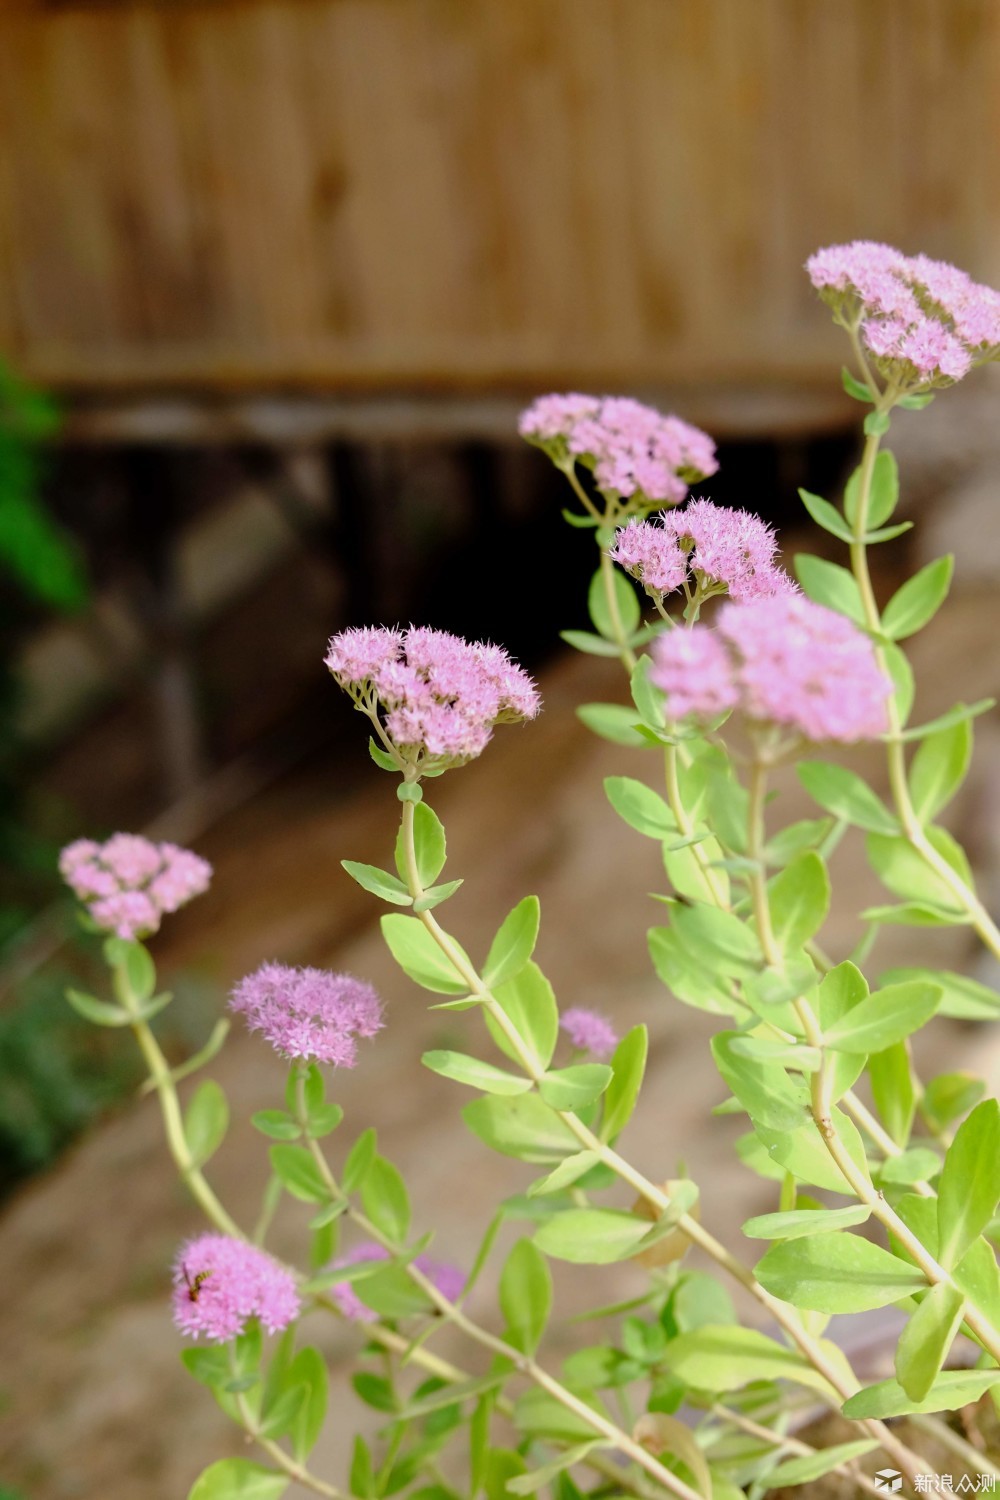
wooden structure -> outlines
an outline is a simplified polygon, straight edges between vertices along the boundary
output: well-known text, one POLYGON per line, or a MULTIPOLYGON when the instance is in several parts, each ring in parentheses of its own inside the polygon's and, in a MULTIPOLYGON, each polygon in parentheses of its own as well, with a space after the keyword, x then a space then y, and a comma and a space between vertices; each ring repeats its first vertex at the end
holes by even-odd
POLYGON ((955 259, 985 280, 1000 274, 1000 187, 996 172, 1000 7, 992 0, 144 0, 4 0, 0 13, 0 352, 32 379, 73 393, 157 392, 518 390, 566 382, 619 386, 828 381, 840 349, 799 268, 810 249, 843 237, 874 236, 955 259))

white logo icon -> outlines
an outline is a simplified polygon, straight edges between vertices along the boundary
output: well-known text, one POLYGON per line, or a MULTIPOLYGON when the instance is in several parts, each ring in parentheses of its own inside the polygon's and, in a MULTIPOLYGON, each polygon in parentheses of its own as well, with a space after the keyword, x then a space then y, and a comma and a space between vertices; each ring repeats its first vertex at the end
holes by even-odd
POLYGON ((886 1493, 896 1493, 901 1491, 903 1482, 901 1472, 888 1468, 877 1471, 874 1477, 875 1481, 875 1488, 886 1493))

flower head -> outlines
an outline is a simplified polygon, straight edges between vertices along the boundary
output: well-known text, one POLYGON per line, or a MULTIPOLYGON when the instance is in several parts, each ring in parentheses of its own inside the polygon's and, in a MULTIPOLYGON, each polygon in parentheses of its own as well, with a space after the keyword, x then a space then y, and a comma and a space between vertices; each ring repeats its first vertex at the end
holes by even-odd
POLYGON ((728 707, 739 707, 752 719, 792 727, 809 740, 847 742, 880 736, 887 727, 886 703, 893 686, 879 667, 871 641, 850 620, 799 595, 784 595, 743 603, 729 602, 721 607, 715 630, 703 625, 669 632, 654 643, 652 680, 667 693, 667 713, 676 719, 689 713, 706 718, 728 707))
MULTIPOLYGON (((466 1277, 459 1267, 447 1262, 441 1262, 424 1255, 418 1255, 413 1263, 449 1302, 454 1302, 460 1297, 465 1287, 466 1277)), ((364 1304, 350 1281, 332 1283, 329 1291, 344 1317, 353 1321, 368 1322, 377 1321, 378 1314, 364 1304)), ((386 1262, 392 1259, 389 1251, 374 1241, 363 1241, 332 1263, 332 1270, 369 1262, 386 1262)))
POLYGON ((155 843, 141 836, 117 832, 102 845, 92 840, 81 839, 63 848, 59 863, 60 872, 78 898, 86 904, 91 917, 101 930, 129 940, 156 933, 163 914, 172 912, 206 890, 212 876, 211 866, 200 857, 171 843, 155 843))
POLYGON ((882 373, 909 385, 947 385, 962 378, 973 365, 1000 356, 1000 293, 976 282, 956 267, 921 255, 910 257, 888 245, 867 241, 857 241, 817 251, 806 263, 811 281, 842 323, 859 327, 863 341, 882 373))
POLYGON ((284 1057, 310 1059, 336 1066, 353 1067, 357 1060, 356 1038, 372 1038, 383 1026, 382 1003, 372 986, 350 975, 311 968, 296 968, 267 962, 236 985, 230 999, 231 1010, 244 1015, 251 1031, 259 1031, 284 1057))
POLYGON ((325 663, 339 684, 354 697, 357 706, 371 713, 383 711, 385 733, 406 759, 448 765, 460 764, 482 753, 496 724, 533 718, 539 712, 540 698, 532 681, 500 646, 466 640, 439 630, 412 627, 404 632, 385 629, 345 630, 331 639, 325 663))
POLYGON ((242 1331, 249 1319, 256 1317, 271 1334, 285 1328, 299 1315, 301 1303, 292 1274, 261 1249, 223 1234, 206 1233, 183 1245, 174 1266, 173 1312, 175 1324, 186 1335, 219 1343, 229 1342, 242 1331))
POLYGON ((750 599, 797 592, 796 586, 776 561, 777 542, 773 530, 754 513, 716 505, 705 498, 647 520, 631 519, 618 533, 609 555, 644 585, 648 593, 661 596, 694 580, 712 593, 725 591, 734 599, 750 599))
POLYGON ((596 1012, 583 1008, 571 1008, 560 1016, 560 1026, 566 1033, 574 1047, 588 1051, 600 1061, 604 1061, 613 1055, 620 1039, 607 1019, 596 1012))
POLYGON ((523 437, 543 448, 556 463, 564 467, 578 461, 593 472, 598 488, 619 500, 628 501, 630 509, 649 509, 683 500, 689 484, 717 471, 715 445, 705 433, 673 415, 664 415, 632 398, 588 396, 577 394, 542 396, 522 413, 518 426, 523 437))

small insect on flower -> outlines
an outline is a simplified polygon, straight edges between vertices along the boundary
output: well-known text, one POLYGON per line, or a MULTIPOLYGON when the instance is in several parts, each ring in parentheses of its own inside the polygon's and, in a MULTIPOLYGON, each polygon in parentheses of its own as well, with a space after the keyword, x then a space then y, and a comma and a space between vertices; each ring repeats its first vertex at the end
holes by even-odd
POLYGON ((183 1277, 187 1288, 187 1295, 190 1302, 197 1303, 203 1283, 215 1273, 209 1269, 197 1272, 192 1280, 186 1266, 182 1266, 183 1277))

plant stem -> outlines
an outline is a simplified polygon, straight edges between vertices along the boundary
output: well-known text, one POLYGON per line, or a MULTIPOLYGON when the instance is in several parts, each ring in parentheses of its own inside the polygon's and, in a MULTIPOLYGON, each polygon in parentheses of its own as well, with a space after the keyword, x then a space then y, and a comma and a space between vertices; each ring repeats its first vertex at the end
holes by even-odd
MULTIPOLYGON (((676 745, 666 745, 664 749, 664 765, 665 785, 667 800, 683 838, 691 838, 694 833, 694 825, 683 801, 678 776, 678 754, 676 745)), ((714 870, 701 843, 695 843, 688 846, 708 891, 710 901, 724 910, 729 908, 719 871, 714 870)))
MULTIPOLYGON (((764 1290, 754 1275, 693 1217, 685 1213, 676 1226, 762 1305, 843 1401, 860 1389, 860 1381, 848 1382, 807 1331, 793 1308, 764 1290)), ((543 1067, 479 975, 440 926, 431 910, 418 914, 423 924, 473 994, 482 1002, 510 1044, 525 1073, 536 1083, 545 1075, 543 1067)), ((628 1183, 662 1215, 670 1206, 670 1197, 592 1132, 573 1111, 557 1112, 586 1150, 591 1150, 624 1181, 628 1183)), ((927 1471, 881 1422, 866 1420, 862 1424, 910 1478, 927 1471)), ((416 900, 424 893, 416 863, 413 804, 404 801, 402 816, 403 849, 409 892, 416 900)))
POLYGON ((249 1405, 242 1394, 237 1394, 236 1403, 243 1428, 247 1433, 289 1477, 313 1492, 332 1500, 348 1500, 348 1496, 342 1491, 320 1479, 286 1453, 277 1443, 261 1434, 249 1405))
MULTIPOLYGON (((743 1414, 717 1403, 710 1409, 720 1419, 744 1432, 780 1449, 805 1457, 814 1455, 818 1450, 790 1435, 784 1435, 754 1421, 743 1414)), ((838 1465, 831 1472, 849 1478, 865 1492, 880 1497, 886 1492, 875 1487, 874 1481, 863 1473, 845 1465, 838 1465)))

